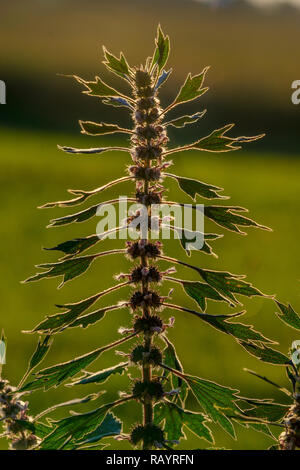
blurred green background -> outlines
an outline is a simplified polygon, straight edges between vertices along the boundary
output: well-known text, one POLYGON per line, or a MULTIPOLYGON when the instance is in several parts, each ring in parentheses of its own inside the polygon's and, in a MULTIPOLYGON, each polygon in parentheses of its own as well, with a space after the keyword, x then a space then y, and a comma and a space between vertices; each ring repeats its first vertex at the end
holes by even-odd
MULTIPOLYGON (((287 7, 271 10, 255 9, 241 1, 224 8, 214 8, 187 0, 117 1, 19 1, 9 2, 1 1, 0 38, 0 78, 7 84, 7 104, 0 107, 1 185, 1 303, 0 326, 4 328, 8 339, 8 355, 4 375, 14 384, 20 380, 37 339, 20 331, 32 329, 45 315, 55 313, 54 303, 74 302, 109 287, 115 274, 129 269, 129 262, 115 255, 95 262, 88 273, 57 291, 58 279, 44 281, 23 286, 18 282, 34 272, 33 264, 57 260, 56 254, 41 251, 41 247, 53 246, 61 241, 94 233, 97 220, 56 229, 45 230, 48 220, 73 211, 61 209, 38 211, 35 207, 45 202, 68 198, 65 190, 69 188, 92 189, 120 176, 129 161, 126 153, 105 154, 99 157, 70 157, 57 151, 56 144, 87 147, 109 142, 106 138, 93 139, 79 134, 77 119, 129 122, 127 110, 109 108, 96 99, 81 95, 78 86, 68 79, 57 77, 56 73, 77 74, 89 79, 98 74, 116 84, 116 79, 107 75, 101 62, 102 43, 116 55, 122 48, 130 64, 137 65, 152 53, 155 33, 158 22, 171 37, 172 48, 169 64, 175 70, 162 91, 162 103, 167 104, 172 98, 188 72, 198 73, 207 65, 212 65, 206 80, 211 89, 199 102, 185 108, 184 112, 208 108, 208 114, 194 127, 170 132, 174 145, 200 137, 213 128, 232 122, 237 123, 232 135, 248 135, 266 132, 267 137, 242 151, 220 155, 188 152, 174 156, 174 173, 197 178, 224 188, 232 204, 246 206, 256 221, 273 228, 273 232, 250 230, 247 238, 229 232, 214 244, 219 260, 197 253, 193 255, 192 263, 208 268, 247 274, 248 279, 265 293, 276 294, 281 301, 290 302, 299 310, 298 233, 300 224, 298 214, 300 161, 298 148, 299 108, 291 103, 291 82, 299 78, 299 51, 298 44, 300 11, 287 7)), ((246 354, 233 340, 186 314, 164 310, 163 318, 176 317, 175 328, 169 332, 187 372, 242 390, 241 395, 284 400, 275 390, 243 372, 243 366, 253 369, 287 386, 283 369, 261 363, 246 354)), ((80 355, 117 338, 117 327, 130 325, 130 314, 124 310, 110 312, 102 322, 86 330, 67 331, 57 337, 44 365, 50 365, 80 355)), ((298 334, 276 319, 274 304, 268 300, 254 299, 243 302, 248 312, 245 321, 279 342, 281 351, 286 352, 298 334)), ((234 441, 216 427, 216 444, 231 449, 263 449, 271 445, 271 439, 237 426, 238 440, 234 441)), ((35 414, 52 404, 89 393, 93 388, 61 388, 46 393, 36 392, 29 397, 31 413, 35 414)), ((116 399, 118 389, 127 390, 128 378, 116 376, 105 384, 106 394, 100 401, 116 399)), ((132 404, 118 409, 116 414, 131 424, 140 419, 140 408, 132 404)), ((103 355, 90 369, 98 370, 121 361, 112 351, 103 355)), ((132 191, 129 183, 104 192, 99 201, 132 191)), ((189 434, 179 449, 206 447, 206 443, 189 434)), ((175 240, 165 251, 171 256, 187 257, 175 240)), ((100 305, 109 305, 129 293, 124 290, 102 299, 100 305)), ((192 308, 196 306, 176 288, 172 299, 192 308)), ((170 198, 190 202, 169 180, 170 198)), ((208 313, 230 313, 226 306, 210 302, 208 313)), ((190 271, 178 268, 178 278, 197 279, 190 271)), ((122 242, 106 240, 102 245, 104 249, 120 246, 122 242)), ((207 222, 205 228, 223 234, 223 229, 207 222)), ((127 444, 111 440, 112 448, 126 448, 127 444)), ((197 411, 197 404, 191 399, 187 405, 197 411)), ((75 410, 82 411, 94 407, 93 403, 75 410)), ((6 442, 0 439, 0 449, 6 449, 6 442)), ((65 410, 53 415, 59 417, 67 414, 65 410)), ((162 288, 166 294, 170 287, 169 283, 162 288)))

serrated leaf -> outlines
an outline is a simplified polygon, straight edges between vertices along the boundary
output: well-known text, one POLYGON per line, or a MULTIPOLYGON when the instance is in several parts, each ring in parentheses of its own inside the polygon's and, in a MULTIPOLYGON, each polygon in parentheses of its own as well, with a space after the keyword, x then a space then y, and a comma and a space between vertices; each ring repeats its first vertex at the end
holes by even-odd
POLYGON ((162 85, 169 77, 172 72, 172 69, 167 70, 169 71, 163 70, 157 81, 157 83, 155 87, 155 90, 158 90, 162 85))
POLYGON ((224 227, 228 230, 243 234, 246 232, 242 232, 239 228, 239 226, 254 227, 266 230, 270 230, 269 228, 259 224, 252 220, 244 216, 235 213, 248 210, 241 207, 211 206, 204 206, 204 215, 215 222, 218 225, 224 227))
POLYGON ((115 305, 117 306, 113 306, 99 309, 93 312, 84 315, 79 317, 73 322, 68 325, 69 328, 79 327, 86 328, 91 325, 96 323, 104 318, 106 313, 110 310, 119 308, 119 305, 115 305))
POLYGON ((71 323, 86 310, 92 306, 101 296, 105 295, 106 291, 104 291, 94 295, 90 297, 75 303, 56 305, 56 307, 63 309, 67 309, 65 312, 56 314, 49 316, 35 327, 30 333, 39 332, 43 333, 59 329, 71 323))
POLYGON ((188 146, 191 148, 198 150, 213 152, 227 152, 233 150, 237 150, 241 148, 240 146, 235 144, 254 141, 264 137, 264 134, 259 135, 251 137, 243 137, 231 138, 225 135, 234 125, 232 124, 228 124, 221 128, 214 131, 206 137, 201 139, 188 146))
POLYGON ((99 242, 101 238, 97 235, 92 235, 87 237, 82 238, 78 238, 61 243, 51 248, 44 248, 45 250, 52 251, 60 251, 68 255, 77 255, 90 248, 99 242))
POLYGON ((186 252, 189 257, 191 253, 191 250, 195 250, 202 251, 206 254, 216 256, 213 251, 211 246, 207 242, 207 240, 214 240, 222 237, 222 235, 214 234, 205 234, 200 232, 188 230, 189 229, 179 227, 171 226, 166 224, 162 224, 161 227, 168 227, 174 231, 177 235, 177 237, 180 241, 181 245, 186 252))
POLYGON ((218 192, 224 190, 216 186, 210 185, 190 178, 182 177, 172 174, 166 173, 166 176, 172 177, 172 178, 176 179, 180 188, 195 200, 197 194, 202 197, 209 199, 217 198, 222 199, 226 198, 226 197, 219 195, 218 192))
POLYGON ((43 423, 37 421, 33 421, 17 419, 16 418, 15 422, 18 426, 22 427, 23 430, 29 431, 36 436, 42 439, 43 438, 47 436, 53 429, 51 426, 46 425, 43 423))
POLYGON ((131 98, 123 97, 121 93, 116 90, 103 82, 100 77, 96 76, 94 81, 87 81, 73 74, 72 79, 73 77, 76 81, 84 86, 86 90, 82 93, 92 96, 103 98, 117 97, 118 98, 127 98, 129 102, 131 98))
POLYGON ((186 126, 188 124, 192 124, 196 122, 201 118, 203 117, 207 110, 203 110, 205 111, 195 113, 194 115, 185 115, 178 118, 176 118, 164 124, 167 128, 167 126, 172 126, 176 128, 182 128, 186 126))
POLYGON ((55 450, 59 449, 63 446, 64 450, 70 449, 76 444, 83 440, 84 437, 94 431, 102 422, 108 410, 114 406, 114 403, 110 403, 87 413, 76 414, 53 423, 56 427, 42 442, 40 446, 40 450, 55 450))
POLYGON ((40 389, 48 390, 52 387, 58 387, 62 383, 75 375, 90 365, 93 361, 97 359, 105 349, 101 348, 67 362, 56 365, 42 370, 36 373, 36 377, 33 381, 29 382, 23 386, 20 390, 20 392, 30 391, 40 389))
POLYGON ((288 406, 270 402, 261 401, 253 399, 242 399, 252 406, 252 408, 248 409, 243 412, 246 416, 262 419, 273 423, 281 422, 288 410, 288 406))
POLYGON ((177 282, 181 283, 185 291, 189 296, 195 300, 200 307, 202 311, 205 311, 207 306, 206 299, 218 301, 224 301, 228 303, 232 306, 235 306, 227 298, 222 296, 214 289, 210 285, 203 283, 191 281, 179 280, 177 282))
POLYGON ((130 68, 122 52, 120 53, 120 57, 119 59, 115 56, 109 52, 107 50, 104 46, 103 48, 104 54, 106 60, 104 61, 103 62, 110 71, 111 71, 122 78, 127 79, 128 76, 130 72, 130 68))
POLYGON ((51 413, 57 409, 63 407, 74 406, 78 404, 84 404, 95 400, 99 398, 99 396, 103 394, 105 392, 100 392, 96 393, 90 394, 86 396, 85 397, 72 399, 66 402, 59 403, 53 406, 52 406, 45 410, 40 413, 35 419, 39 419, 43 416, 47 415, 51 413))
POLYGON ((300 330, 300 319, 299 315, 295 312, 290 304, 286 306, 283 304, 277 301, 275 301, 280 310, 280 312, 275 312, 278 317, 285 323, 291 327, 295 329, 300 330))
POLYGON ((111 181, 108 183, 100 187, 90 191, 78 190, 67 190, 71 193, 78 196, 75 198, 70 200, 53 202, 47 203, 38 208, 46 208, 63 207, 74 206, 82 203, 90 197, 99 193, 120 182, 127 181, 131 179, 130 177, 123 177, 116 180, 111 181))
POLYGON ((155 49, 151 65, 151 69, 152 68, 156 65, 158 69, 158 73, 162 70, 166 63, 167 62, 170 50, 170 44, 169 37, 164 35, 162 31, 160 26, 158 26, 156 41, 156 49, 155 49))
POLYGON ((38 343, 35 351, 30 359, 27 373, 34 369, 39 363, 41 363, 49 351, 53 341, 50 335, 46 335, 42 340, 41 336, 38 340, 38 343))
POLYGON ((106 99, 104 99, 102 100, 103 104, 108 105, 115 107, 124 107, 128 108, 133 109, 133 107, 125 98, 117 97, 110 97, 106 99))
POLYGON ((208 270, 199 268, 195 268, 199 273, 205 282, 216 290, 222 295, 228 298, 235 303, 239 303, 233 294, 237 294, 249 297, 256 296, 265 296, 258 289, 254 288, 251 284, 244 281, 241 279, 245 276, 235 275, 228 272, 208 270))
POLYGON ((98 255, 90 255, 76 258, 68 259, 55 263, 49 263, 37 265, 38 268, 47 269, 47 272, 42 272, 30 277, 23 282, 25 283, 39 280, 44 278, 51 277, 63 276, 63 280, 59 286, 60 288, 67 282, 79 276, 85 272, 89 268, 91 264, 98 255))
POLYGON ((182 428, 183 424, 198 437, 206 440, 212 444, 214 441, 211 432, 205 424, 207 422, 207 418, 201 413, 196 413, 182 409, 178 405, 166 400, 164 402, 156 405, 154 409, 154 423, 158 425, 163 421, 165 422, 164 431, 166 434, 169 441, 179 441, 181 437, 185 438, 182 428))
POLYGON ((81 121, 80 119, 79 123, 81 128, 81 133, 83 134, 96 136, 109 134, 116 133, 123 133, 132 134, 132 131, 127 129, 122 128, 115 124, 108 124, 103 122, 99 123, 97 123, 89 121, 81 121))
POLYGON ((112 375, 118 374, 122 375, 125 371, 128 365, 128 362, 124 362, 118 364, 114 366, 98 372, 92 373, 86 373, 85 375, 74 382, 68 384, 69 386, 86 384, 95 383, 103 383, 112 375))
POLYGON ((203 82, 207 71, 208 71, 209 67, 205 67, 200 74, 193 76, 189 73, 186 79, 177 96, 171 106, 190 101, 195 99, 199 97, 205 93, 209 88, 202 88, 203 82))
POLYGON ((24 385, 18 392, 22 392, 36 390, 42 388, 47 390, 54 386, 57 387, 62 383, 71 378, 83 370, 84 370, 93 362, 105 351, 125 342, 134 337, 137 333, 133 333, 122 339, 81 356, 66 362, 49 367, 39 371, 35 374, 36 378, 32 381, 24 385))
POLYGON ((129 152, 129 148, 117 147, 108 147, 94 148, 82 149, 65 146, 62 146, 58 145, 58 149, 59 149, 67 153, 74 154, 98 154, 103 153, 109 151, 122 151, 129 152))
POLYGON ((238 391, 227 387, 222 386, 216 383, 196 377, 187 375, 184 375, 184 379, 187 383, 192 392, 199 403, 211 419, 216 422, 235 439, 235 433, 233 425, 230 419, 225 415, 230 411, 236 412, 236 405, 235 403, 238 398, 237 395, 238 391))
MULTIPOLYGON (((163 339, 167 345, 163 352, 163 363, 168 366, 180 372, 183 372, 183 368, 181 363, 177 355, 175 347, 169 339, 165 336, 163 336, 163 339)), ((186 384, 182 379, 182 378, 175 375, 171 375, 171 385, 173 389, 180 389, 179 398, 182 406, 184 406, 185 401, 187 396, 187 388, 186 384)), ((169 376, 169 371, 165 370, 164 372, 164 376, 167 377, 169 376)), ((173 399, 175 402, 178 396, 175 395, 173 399)))
POLYGON ((122 424, 120 420, 115 417, 113 413, 107 413, 107 414, 101 424, 92 432, 86 435, 84 439, 80 444, 81 445, 98 442, 103 438, 111 436, 115 436, 120 434, 122 430, 122 424))
POLYGON ((280 352, 272 349, 263 345, 260 347, 256 345, 244 342, 245 341, 240 341, 241 346, 250 354, 256 357, 261 360, 261 361, 278 365, 288 365, 292 363, 289 358, 280 352))
POLYGON ((98 207, 102 205, 103 204, 97 204, 74 214, 72 214, 51 220, 49 226, 47 227, 51 227, 65 225, 75 222, 82 222, 88 220, 97 214, 98 207))

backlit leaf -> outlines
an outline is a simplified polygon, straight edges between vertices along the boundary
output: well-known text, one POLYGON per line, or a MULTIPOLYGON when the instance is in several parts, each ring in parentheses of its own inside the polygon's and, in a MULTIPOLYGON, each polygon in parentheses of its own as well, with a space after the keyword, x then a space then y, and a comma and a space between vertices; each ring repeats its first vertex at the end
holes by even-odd
POLYGON ((193 100, 199 97, 205 93, 209 88, 202 88, 203 82, 207 71, 208 71, 209 67, 206 67, 200 74, 193 76, 189 73, 185 81, 173 103, 175 105, 193 100))
POLYGON ((157 66, 159 72, 162 70, 166 63, 167 62, 170 50, 170 44, 169 37, 164 35, 162 31, 160 26, 158 26, 156 42, 156 49, 155 49, 151 65, 151 69, 155 66, 157 66))
POLYGON ((186 127, 185 126, 185 125, 194 123, 198 121, 199 119, 203 117, 207 110, 203 110, 205 111, 195 113, 194 115, 185 115, 174 119, 165 123, 165 126, 172 126, 178 128, 186 127))
POLYGON ((242 232, 239 228, 239 226, 245 226, 250 227, 250 226, 266 230, 271 230, 264 226, 257 223, 251 219, 247 218, 247 217, 236 214, 236 212, 247 211, 246 209, 239 207, 213 206, 204 206, 204 212, 205 216, 212 220, 217 224, 231 231, 237 232, 243 234, 246 232, 242 232))
POLYGON ((197 194, 202 197, 209 199, 217 198, 222 199, 226 198, 226 197, 219 195, 218 192, 224 190, 216 186, 211 185, 192 179, 179 176, 167 173, 165 175, 176 179, 180 188, 195 200, 197 194))
POLYGON ((130 70, 130 69, 128 64, 122 52, 120 53, 120 57, 119 59, 115 56, 109 52, 107 50, 104 46, 103 48, 105 59, 103 62, 110 71, 111 71, 122 78, 128 79, 127 78, 129 74, 130 70))
POLYGON ((128 365, 128 362, 124 362, 114 366, 98 372, 92 373, 87 373, 82 377, 75 381, 67 385, 78 385, 94 383, 102 383, 106 381, 111 375, 119 374, 122 375, 125 371, 128 365))
POLYGON ((295 329, 300 330, 300 319, 299 315, 295 312, 290 304, 287 305, 287 306, 277 301, 276 302, 276 303, 280 310, 279 312, 276 312, 277 315, 282 321, 290 326, 295 329))
POLYGON ((127 133, 132 134, 132 131, 127 129, 122 128, 117 125, 113 124, 108 124, 103 122, 99 123, 97 123, 89 121, 79 121, 82 130, 81 131, 82 134, 98 136, 101 135, 116 133, 127 133))
POLYGON ((272 349, 264 345, 260 346, 244 342, 245 341, 240 341, 241 346, 245 349, 252 355, 264 362, 270 363, 278 365, 288 365, 292 363, 289 358, 280 352, 272 349))

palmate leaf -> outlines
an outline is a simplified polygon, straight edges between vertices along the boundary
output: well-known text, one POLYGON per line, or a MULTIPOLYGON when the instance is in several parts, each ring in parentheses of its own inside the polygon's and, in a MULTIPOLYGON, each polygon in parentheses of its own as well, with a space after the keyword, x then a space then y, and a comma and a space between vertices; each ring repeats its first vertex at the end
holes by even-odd
POLYGON ((265 362, 277 365, 282 365, 286 366, 292 364, 289 358, 280 352, 268 347, 264 345, 260 346, 244 342, 245 341, 240 341, 240 345, 250 354, 256 357, 262 361, 265 362))
POLYGON ((177 96, 170 107, 193 100, 203 95, 209 88, 202 88, 203 83, 204 79, 209 67, 205 67, 200 74, 193 76, 189 73, 186 79, 177 96))
POLYGON ((287 305, 287 306, 277 301, 275 301, 280 310, 279 312, 276 312, 277 316, 285 323, 291 327, 295 329, 300 330, 300 319, 299 315, 295 312, 290 304, 287 305))
POLYGON ((52 387, 58 387, 60 384, 73 377, 80 372, 85 369, 93 362, 100 357, 103 352, 116 346, 134 337, 137 333, 134 333, 122 339, 81 356, 64 363, 58 364, 39 371, 35 374, 36 378, 32 381, 24 385, 19 391, 22 392, 40 389, 48 390, 52 387))
POLYGON ((160 88, 160 86, 162 86, 169 77, 172 72, 172 68, 167 71, 165 70, 162 71, 160 76, 159 77, 155 86, 155 90, 159 90, 157 89, 160 88))
POLYGON ((63 207, 74 206, 82 203, 90 197, 94 195, 98 194, 112 186, 121 182, 131 180, 131 177, 123 177, 116 180, 111 181, 108 183, 100 187, 90 191, 78 190, 71 190, 73 189, 67 190, 72 194, 77 195, 77 197, 70 200, 53 202, 47 203, 38 207, 42 209, 46 208, 63 207))
MULTIPOLYGON (((169 367, 183 373, 183 368, 181 363, 177 355, 176 350, 174 346, 170 340, 165 336, 162 337, 166 344, 166 347, 163 352, 163 363, 169 367)), ((177 402, 179 398, 179 400, 181 405, 184 406, 187 395, 188 390, 186 384, 181 377, 171 374, 171 385, 173 389, 180 389, 180 393, 173 396, 172 401, 177 402)), ((171 373, 167 370, 164 370, 164 377, 168 377, 171 373)))
POLYGON ((211 443, 214 443, 213 437, 210 430, 205 424, 207 422, 207 418, 201 413, 197 413, 185 410, 172 402, 165 400, 165 401, 156 405, 154 409, 154 424, 159 425, 164 421, 164 428, 163 428, 168 440, 173 441, 178 441, 182 438, 186 438, 182 428, 185 426, 197 436, 197 437, 202 438, 211 443))
POLYGON ((254 227, 266 230, 270 230, 269 228, 259 224, 254 221, 253 220, 235 213, 236 212, 247 212, 247 209, 241 207, 221 206, 204 206, 204 215, 215 222, 218 225, 224 227, 229 230, 240 233, 245 235, 245 233, 239 229, 239 226, 254 227))
POLYGON ((90 121, 81 121, 80 119, 79 123, 81 128, 81 133, 83 134, 97 136, 115 133, 125 133, 130 134, 134 133, 131 130, 122 128, 115 124, 110 124, 102 122, 101 123, 97 123, 90 121))
POLYGON ((151 65, 151 69, 157 65, 158 73, 162 70, 166 63, 167 62, 170 50, 170 41, 168 36, 165 36, 161 29, 160 24, 158 27, 156 41, 155 39, 156 46, 152 60, 151 65))
POLYGON ((101 424, 93 431, 85 436, 83 441, 79 443, 79 448, 84 445, 98 442, 102 439, 106 437, 112 436, 116 436, 120 434, 122 430, 122 423, 112 412, 108 412, 105 417, 101 424))
POLYGON ((109 409, 113 407, 115 403, 109 403, 111 404, 104 405, 94 410, 87 413, 77 414, 54 422, 55 428, 42 442, 40 446, 40 450, 57 450, 63 447, 65 450, 70 449, 84 439, 84 437, 92 432, 100 425, 109 409))
POLYGON ((184 125, 191 124, 192 124, 196 122, 201 118, 203 117, 207 110, 203 110, 205 111, 195 113, 194 115, 185 115, 178 118, 176 118, 164 124, 167 128, 167 126, 172 126, 176 128, 182 128, 186 126, 184 125))
POLYGON ((169 173, 165 173, 166 176, 176 179, 180 188, 195 200, 197 194, 202 197, 209 199, 226 199, 226 196, 222 196, 217 193, 224 190, 221 188, 192 179, 175 175, 169 173))
POLYGON ((105 58, 105 62, 104 60, 103 63, 107 68, 118 76, 126 80, 130 72, 130 68, 122 52, 120 53, 120 57, 119 59, 115 56, 109 52, 107 50, 104 46, 103 49, 105 58))
POLYGON ((187 375, 184 375, 183 378, 187 383, 191 391, 201 406, 207 414, 213 421, 218 423, 222 428, 234 438, 235 438, 235 431, 231 420, 225 415, 231 412, 235 412, 236 408, 236 402, 238 399, 238 395, 239 391, 226 387, 220 385, 216 383, 196 377, 187 375))
POLYGON ((129 363, 128 362, 124 362, 118 364, 114 366, 98 372, 92 373, 85 373, 85 375, 77 380, 67 385, 71 386, 76 385, 88 384, 93 383, 104 383, 109 377, 113 375, 118 374, 122 375, 125 371, 126 370, 129 363))

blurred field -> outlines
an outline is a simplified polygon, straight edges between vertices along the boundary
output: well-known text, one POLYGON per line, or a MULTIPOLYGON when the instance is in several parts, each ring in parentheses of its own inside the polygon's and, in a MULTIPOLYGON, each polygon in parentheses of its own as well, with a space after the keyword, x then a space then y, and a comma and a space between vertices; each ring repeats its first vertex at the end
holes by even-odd
MULTIPOLYGON (((55 229, 44 228, 50 218, 72 212, 64 209, 37 211, 36 206, 42 203, 68 197, 65 188, 91 189, 119 176, 128 162, 128 155, 121 153, 106 154, 98 157, 70 157, 58 151, 55 144, 87 146, 96 144, 91 139, 64 134, 38 133, 2 129, 0 133, 1 149, 1 263, 0 270, 1 292, 1 323, 8 337, 8 363, 3 373, 15 384, 20 379, 37 338, 20 333, 37 324, 44 316, 55 312, 54 303, 74 302, 106 288, 111 284, 113 275, 128 268, 130 263, 117 256, 98 260, 86 274, 57 291, 58 279, 42 281, 36 284, 22 285, 18 282, 36 271, 32 265, 57 259, 56 254, 40 251, 41 246, 54 246, 57 242, 94 233, 97 220, 55 229)), ((255 220, 273 228, 274 233, 249 229, 249 237, 228 233, 213 245, 219 255, 219 260, 197 253, 192 255, 192 262, 203 267, 247 274, 249 280, 266 293, 276 293, 282 301, 289 301, 299 310, 298 236, 300 225, 297 200, 298 195, 300 160, 284 154, 262 154, 259 142, 248 151, 219 155, 186 152, 175 156, 174 173, 198 178, 225 188, 224 194, 233 196, 229 203, 247 206, 255 220)), ((164 310, 163 317, 176 316, 176 324, 169 336, 176 344, 186 371, 240 389, 246 396, 282 398, 270 387, 243 372, 242 367, 253 369, 282 384, 286 383, 284 371, 279 367, 265 365, 247 355, 233 340, 186 314, 164 310)), ((67 331, 57 337, 51 352, 43 365, 54 364, 85 353, 118 337, 117 327, 129 324, 130 314, 125 309, 109 313, 104 320, 86 330, 67 331)), ((256 326, 268 336, 279 341, 281 351, 286 352, 293 340, 297 339, 296 332, 288 329, 275 316, 273 303, 268 300, 254 299, 244 303, 248 311, 245 322, 256 326)), ((46 406, 74 397, 87 395, 93 388, 70 389, 63 386, 54 391, 34 393, 30 398, 32 414, 37 413, 46 406)), ((233 449, 263 449, 272 443, 267 437, 238 427, 239 439, 236 443, 217 429, 217 445, 233 449)), ((119 388, 126 390, 127 378, 117 376, 105 384, 107 394, 101 400, 115 399, 119 388)), ((140 410, 135 405, 117 410, 117 415, 133 423, 139 419, 140 410)), ((121 361, 111 352, 103 355, 93 366, 93 371, 121 361)), ((98 201, 109 200, 114 193, 125 194, 132 186, 124 184, 95 198, 90 205, 98 201)), ((165 251, 169 254, 186 258, 177 241, 173 241, 165 251)), ((177 190, 176 184, 170 183, 170 198, 190 202, 185 195, 177 190)), ((195 306, 178 288, 172 299, 190 307, 195 306)), ((208 313, 230 313, 226 306, 210 303, 208 313)), ((189 435, 188 448, 205 447, 205 443, 189 435)), ((178 269, 178 277, 189 279, 198 278, 185 269, 178 269)), ((114 294, 103 299, 99 305, 109 305, 118 298, 114 294)), ((104 241, 100 249, 122 245, 117 241, 104 241)), ((113 448, 125 448, 126 444, 113 441, 113 448)), ((128 292, 123 291, 117 294, 121 300, 128 292)), ((223 233, 222 228, 213 226, 216 233, 223 233)), ((189 406, 193 409, 199 409, 191 400, 189 406)), ((170 285, 164 285, 164 292, 168 292, 170 285)), ((66 409, 55 417, 65 415, 66 409)), ((87 406, 75 410, 87 410, 87 406)), ((213 225, 207 224, 206 229, 210 229, 213 225)), ((180 448, 187 447, 184 441, 180 448)))

